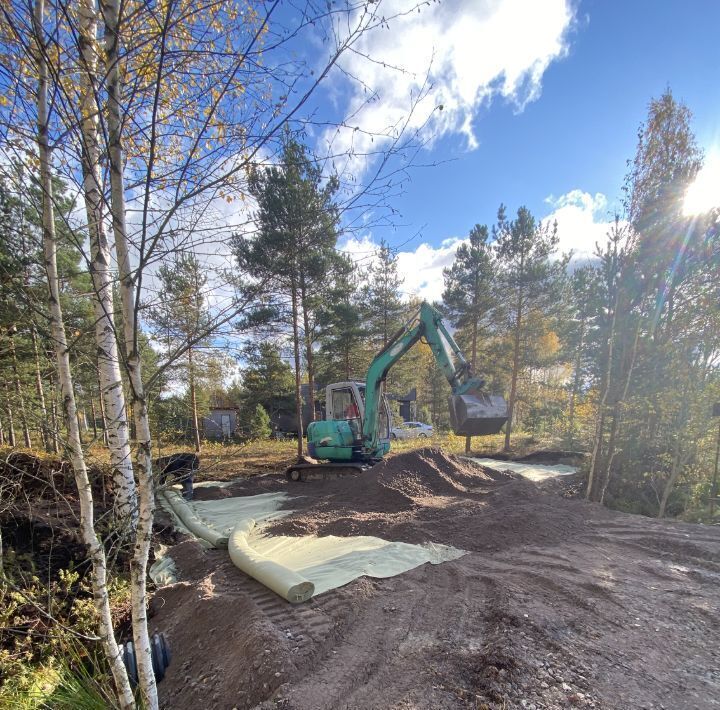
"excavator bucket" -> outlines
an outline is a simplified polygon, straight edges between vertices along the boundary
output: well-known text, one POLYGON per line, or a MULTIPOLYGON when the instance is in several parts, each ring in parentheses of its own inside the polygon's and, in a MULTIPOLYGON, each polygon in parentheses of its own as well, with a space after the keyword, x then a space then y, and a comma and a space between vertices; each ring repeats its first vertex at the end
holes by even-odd
POLYGON ((451 425, 454 432, 459 435, 472 436, 498 434, 507 420, 507 404, 503 397, 494 395, 468 393, 460 395, 450 395, 449 400, 449 406, 451 425))

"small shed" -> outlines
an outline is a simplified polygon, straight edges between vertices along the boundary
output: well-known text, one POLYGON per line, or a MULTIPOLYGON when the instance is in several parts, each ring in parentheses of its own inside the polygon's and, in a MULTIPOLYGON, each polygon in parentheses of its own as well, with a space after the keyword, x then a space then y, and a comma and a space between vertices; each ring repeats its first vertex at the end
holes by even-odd
POLYGON ((234 437, 237 429, 238 415, 238 408, 231 405, 227 402, 216 400, 210 403, 208 415, 204 418, 203 423, 204 437, 209 440, 226 440, 234 437))

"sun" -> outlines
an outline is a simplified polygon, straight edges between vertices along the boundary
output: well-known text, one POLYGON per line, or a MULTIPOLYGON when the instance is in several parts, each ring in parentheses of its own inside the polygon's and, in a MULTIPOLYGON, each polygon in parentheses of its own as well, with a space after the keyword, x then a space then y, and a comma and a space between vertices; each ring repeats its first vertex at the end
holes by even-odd
POLYGON ((694 181, 687 190, 683 206, 683 211, 686 216, 691 216, 701 214, 720 206, 720 149, 709 154, 702 168, 694 181))

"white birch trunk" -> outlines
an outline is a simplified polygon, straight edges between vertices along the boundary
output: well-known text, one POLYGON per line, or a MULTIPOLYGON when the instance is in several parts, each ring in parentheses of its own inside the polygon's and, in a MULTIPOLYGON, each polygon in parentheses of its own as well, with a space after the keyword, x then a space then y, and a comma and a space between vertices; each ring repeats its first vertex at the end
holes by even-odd
POLYGON ((99 139, 98 132, 97 77, 98 51, 97 34, 98 16, 95 0, 79 0, 80 32, 79 40, 83 71, 80 72, 83 187, 91 251, 90 269, 95 297, 93 301, 98 364, 98 374, 107 425, 107 438, 111 461, 115 500, 116 518, 120 525, 134 527, 137 517, 137 497, 133 471, 131 448, 114 321, 113 283, 110 250, 103 225, 104 199, 101 187, 99 139))
POLYGON ((95 531, 92 493, 80 440, 69 355, 61 305, 52 197, 51 165, 48 141, 48 120, 47 97, 48 74, 42 29, 44 12, 44 0, 36 0, 34 10, 34 32, 36 37, 38 54, 38 140, 41 183, 43 194, 43 251, 49 291, 49 312, 63 407, 68 434, 67 441, 79 497, 81 515, 80 524, 82 537, 87 547, 92 570, 93 599, 99 622, 99 635, 113 675, 120 705, 123 710, 135 708, 134 697, 113 631, 107 584, 107 573, 105 551, 95 531))
POLYGON ((150 710, 156 710, 159 706, 147 622, 146 599, 146 580, 155 504, 152 472, 151 441, 147 403, 143 382, 138 344, 137 319, 134 288, 125 215, 126 211, 123 175, 122 127, 120 97, 121 82, 119 60, 120 16, 119 0, 108 0, 101 3, 105 27, 105 66, 107 81, 107 124, 108 128, 111 188, 111 213, 118 260, 127 372, 129 377, 132 408, 135 423, 136 453, 136 471, 138 482, 139 512, 134 553, 131 563, 131 593, 133 634, 138 665, 139 683, 144 705, 150 710))

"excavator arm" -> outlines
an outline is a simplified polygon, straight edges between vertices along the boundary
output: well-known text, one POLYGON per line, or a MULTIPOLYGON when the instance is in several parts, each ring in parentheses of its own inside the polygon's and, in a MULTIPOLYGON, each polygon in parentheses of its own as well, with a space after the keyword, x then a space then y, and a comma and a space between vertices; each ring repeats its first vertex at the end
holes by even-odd
POLYGON ((382 386, 389 371, 420 339, 425 338, 451 387, 450 408, 451 422, 455 433, 471 435, 497 433, 507 419, 505 402, 502 398, 479 393, 484 381, 475 377, 470 366, 456 342, 447 329, 439 312, 424 301, 411 320, 391 338, 390 342, 376 356, 368 369, 365 394, 365 410, 363 422, 363 447, 368 457, 379 456, 379 425, 382 402, 382 386))

